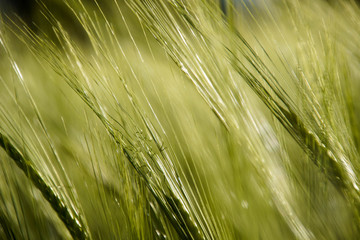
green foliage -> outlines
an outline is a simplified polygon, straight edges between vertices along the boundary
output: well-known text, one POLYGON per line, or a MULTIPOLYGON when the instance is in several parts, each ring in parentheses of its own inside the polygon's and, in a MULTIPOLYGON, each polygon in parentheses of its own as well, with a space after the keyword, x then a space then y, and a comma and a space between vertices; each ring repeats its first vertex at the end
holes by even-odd
POLYGON ((104 1, 100 7, 96 1, 90 3, 79 0, 65 0, 63 6, 84 36, 80 37, 43 3, 38 5, 48 28, 35 29, 19 24, 3 24, 0 34, 0 77, 1 81, 0 122, 1 169, 0 182, 0 234, 3 239, 297 239, 358 239, 360 235, 359 138, 360 109, 358 105, 359 63, 360 10, 353 1, 328 2, 285 0, 268 3, 228 5, 226 16, 214 1, 148 0, 104 1))

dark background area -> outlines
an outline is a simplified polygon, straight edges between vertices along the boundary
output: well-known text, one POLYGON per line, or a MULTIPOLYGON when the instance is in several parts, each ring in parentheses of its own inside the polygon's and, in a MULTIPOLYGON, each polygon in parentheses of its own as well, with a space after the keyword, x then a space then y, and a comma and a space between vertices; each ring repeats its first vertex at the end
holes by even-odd
MULTIPOLYGON (((46 19, 43 15, 41 8, 37 2, 37 0, 0 0, 0 11, 2 14, 4 23, 11 21, 17 24, 21 25, 20 20, 22 21, 35 32, 45 32, 50 38, 55 39, 55 36, 53 36, 52 25, 46 19)), ((80 40, 85 40, 85 34, 79 23, 75 18, 74 14, 69 10, 62 0, 40 0, 45 4, 47 9, 62 23, 64 28, 74 37, 80 40)), ((91 0, 82 0, 86 6, 94 2, 91 0)), ((100 7, 104 7, 106 12, 106 6, 105 8, 102 3, 100 7)), ((98 1, 101 2, 107 2, 105 1, 98 1)))
POLYGON ((5 14, 11 17, 13 17, 16 15, 22 18, 25 22, 30 23, 32 18, 34 6, 35 6, 35 0, 0 0, 0 11, 5 14))

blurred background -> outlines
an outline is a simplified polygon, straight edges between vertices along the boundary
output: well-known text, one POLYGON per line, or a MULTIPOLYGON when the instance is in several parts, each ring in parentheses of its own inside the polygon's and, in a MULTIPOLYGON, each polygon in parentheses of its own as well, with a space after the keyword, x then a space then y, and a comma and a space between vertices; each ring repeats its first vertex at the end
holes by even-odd
MULTIPOLYGON (((5 14, 11 17, 17 16, 21 18, 28 24, 32 25, 32 22, 37 20, 36 17, 39 13, 37 9, 37 5, 36 0, 0 0, 0 11, 5 14)), ((264 4, 268 4, 274 0, 212 0, 217 1, 223 12, 227 15, 228 11, 229 5, 232 4, 238 9, 244 8, 245 4, 247 8, 251 8, 256 7, 261 8, 264 4)), ((41 2, 43 2, 48 6, 50 10, 55 13, 64 17, 62 18, 71 18, 68 13, 69 12, 64 10, 64 5, 62 0, 45 0, 41 2)), ((100 5, 104 8, 107 1, 98 1, 100 5)), ((91 5, 92 0, 86 0, 82 2, 84 2, 91 5)), ((118 2, 123 2, 122 0, 118 2)), ((329 0, 327 1, 333 1, 329 0)))
MULTIPOLYGON (((36 0, 0 0, 0 12, 11 18, 14 22, 19 17, 27 24, 34 29, 39 25, 43 25, 42 21, 39 21, 41 13, 36 0)), ((248 15, 249 11, 253 14, 259 13, 272 7, 270 6, 276 2, 280 2, 283 0, 212 0, 218 3, 219 6, 226 16, 232 16, 230 6, 234 6, 236 10, 244 14, 241 15, 248 15)), ((46 4, 50 11, 55 14, 57 18, 63 22, 74 24, 74 16, 68 12, 65 5, 62 0, 43 0, 42 2, 46 4)), ((98 1, 99 4, 105 12, 112 10, 107 5, 110 1, 98 1)), ((88 6, 95 5, 93 0, 85 0, 83 2, 88 6)), ((323 0, 331 4, 335 3, 339 0, 323 0)), ((124 4, 124 0, 119 0, 120 4, 124 4)), ((351 1, 359 2, 359 0, 348 0, 351 1)), ((74 29, 79 30, 79 27, 74 29)))

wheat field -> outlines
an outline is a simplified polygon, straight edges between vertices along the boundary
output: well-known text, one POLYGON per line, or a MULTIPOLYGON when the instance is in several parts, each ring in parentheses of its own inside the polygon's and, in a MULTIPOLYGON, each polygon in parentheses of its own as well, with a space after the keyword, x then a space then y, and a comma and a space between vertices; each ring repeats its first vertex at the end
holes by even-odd
POLYGON ((357 2, 350 0, 273 0, 225 1, 203 0, 55 0, 36 3, 32 23, 3 14, 0 21, 0 239, 250 239, 360 239, 360 129, 360 9, 357 2))

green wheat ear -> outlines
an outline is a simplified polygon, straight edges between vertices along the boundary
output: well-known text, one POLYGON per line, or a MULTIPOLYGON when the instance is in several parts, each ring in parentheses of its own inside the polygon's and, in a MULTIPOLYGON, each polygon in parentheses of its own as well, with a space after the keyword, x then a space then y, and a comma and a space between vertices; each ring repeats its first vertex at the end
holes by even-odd
POLYGON ((69 211, 66 205, 61 199, 52 189, 45 181, 38 171, 34 168, 28 158, 21 153, 11 142, 7 137, 0 132, 0 145, 5 151, 8 155, 24 173, 32 182, 36 187, 42 194, 45 199, 49 202, 51 206, 58 216, 63 222, 73 238, 76 239, 89 239, 89 236, 83 223, 80 217, 69 211))
MULTIPOLYGON (((215 100, 220 98, 222 102, 227 102, 222 96, 223 92, 215 87, 223 86, 236 95, 239 90, 233 88, 232 83, 218 83, 225 80, 217 74, 217 76, 207 69, 200 74, 194 65, 202 65, 206 57, 194 61, 190 51, 196 52, 198 58, 207 54, 195 48, 211 48, 211 44, 215 45, 218 40, 230 54, 229 60, 234 69, 258 96, 305 152, 309 155, 313 162, 327 177, 351 204, 358 208, 359 203, 359 184, 354 167, 355 159, 350 159, 353 155, 347 155, 336 147, 347 142, 335 142, 331 132, 324 134, 315 133, 307 122, 323 121, 320 116, 318 120, 316 116, 309 118, 304 117, 302 112, 294 106, 294 100, 285 92, 284 87, 269 68, 240 33, 224 24, 219 17, 217 21, 213 22, 215 29, 221 29, 222 34, 233 40, 229 42, 220 39, 212 40, 214 34, 207 29, 206 23, 198 22, 196 13, 192 11, 191 4, 178 1, 163 1, 159 4, 139 1, 128 1, 141 20, 146 24, 152 33, 164 47, 168 53, 194 84, 200 93, 222 122, 228 129, 227 112, 223 110, 219 101, 215 100), (186 32, 179 23, 176 33, 172 26, 178 24, 173 16, 168 17, 160 12, 167 12, 167 2, 174 6, 168 8, 172 8, 182 24, 187 24, 188 28, 192 29, 191 34, 195 39, 201 39, 202 47, 192 43, 191 38, 187 38, 186 32), (150 4, 152 8, 150 15, 147 8, 150 4), (210 86, 207 82, 211 82, 210 86)), ((317 99, 313 98, 309 88, 306 98, 310 99, 308 104, 315 106, 317 99)), ((212 15, 216 20, 216 12, 209 11, 212 15)), ((265 56, 270 56, 263 47, 265 56)), ((314 109, 314 111, 322 111, 322 109, 314 109)), ((319 81, 323 77, 318 75, 319 81)), ((322 126, 315 126, 322 129, 322 126)))

